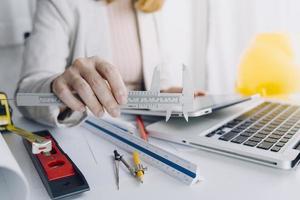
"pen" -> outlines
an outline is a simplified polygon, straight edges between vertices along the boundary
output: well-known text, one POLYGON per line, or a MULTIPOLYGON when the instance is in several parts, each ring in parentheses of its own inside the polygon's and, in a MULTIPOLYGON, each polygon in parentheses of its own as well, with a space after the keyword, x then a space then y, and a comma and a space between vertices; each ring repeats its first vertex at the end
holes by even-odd
POLYGON ((143 183, 143 178, 145 171, 148 168, 143 167, 143 166, 140 161, 139 155, 137 151, 134 151, 133 154, 133 159, 135 166, 135 174, 138 180, 142 183, 143 183))
POLYGON ((148 141, 148 134, 146 130, 142 119, 141 116, 138 115, 136 118, 137 127, 138 127, 140 135, 143 140, 148 141))

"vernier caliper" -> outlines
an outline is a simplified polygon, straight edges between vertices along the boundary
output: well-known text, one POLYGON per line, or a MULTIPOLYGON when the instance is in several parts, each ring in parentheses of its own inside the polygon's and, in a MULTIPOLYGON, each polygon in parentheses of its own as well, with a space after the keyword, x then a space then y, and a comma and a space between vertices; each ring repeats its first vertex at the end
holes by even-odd
MULTIPOLYGON (((128 103, 121 108, 130 109, 147 109, 161 111, 166 111, 166 121, 168 121, 171 116, 172 112, 176 109, 181 108, 184 117, 188 122, 188 113, 193 110, 194 95, 194 91, 192 83, 192 79, 189 72, 188 68, 183 64, 182 69, 183 73, 182 74, 183 88, 182 93, 160 93, 160 68, 156 67, 153 74, 151 87, 149 91, 130 91, 128 94, 128 103)), ((16 102, 17 106, 43 106, 58 105, 62 105, 63 103, 55 94, 51 93, 17 93, 16 98, 16 102)))

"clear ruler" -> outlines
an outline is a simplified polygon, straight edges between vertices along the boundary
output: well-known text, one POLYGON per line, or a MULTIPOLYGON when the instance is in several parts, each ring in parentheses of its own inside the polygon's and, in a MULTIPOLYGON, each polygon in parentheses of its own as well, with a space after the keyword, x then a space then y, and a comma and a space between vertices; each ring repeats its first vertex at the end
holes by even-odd
POLYGON ((129 133, 125 130, 102 120, 95 118, 91 117, 83 123, 83 126, 89 130, 99 134, 102 137, 117 145, 119 147, 131 153, 134 151, 138 151, 142 159, 146 162, 154 166, 175 178, 186 184, 190 185, 198 180, 197 171, 197 165, 192 163, 189 161, 179 157, 178 156, 160 148, 149 143, 129 133))

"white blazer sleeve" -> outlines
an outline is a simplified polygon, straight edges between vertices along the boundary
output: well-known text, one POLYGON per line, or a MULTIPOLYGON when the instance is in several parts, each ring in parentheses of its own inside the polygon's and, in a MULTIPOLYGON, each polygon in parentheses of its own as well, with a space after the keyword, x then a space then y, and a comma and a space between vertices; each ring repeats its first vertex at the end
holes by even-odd
MULTIPOLYGON (((22 67, 20 80, 16 92, 39 93, 47 93, 51 91, 50 86, 52 81, 57 75, 62 73, 68 65, 68 58, 71 50, 69 46, 70 42, 71 32, 70 24, 63 15, 71 13, 64 13, 58 9, 58 7, 53 4, 51 0, 39 0, 37 3, 37 12, 35 16, 33 30, 31 35, 27 40, 25 46, 23 67, 22 67)), ((58 119, 59 113, 59 107, 55 106, 51 106, 47 107, 19 107, 20 112, 26 117, 46 125, 55 126, 73 126, 78 124, 85 119, 88 113, 71 112, 62 119, 58 119)))

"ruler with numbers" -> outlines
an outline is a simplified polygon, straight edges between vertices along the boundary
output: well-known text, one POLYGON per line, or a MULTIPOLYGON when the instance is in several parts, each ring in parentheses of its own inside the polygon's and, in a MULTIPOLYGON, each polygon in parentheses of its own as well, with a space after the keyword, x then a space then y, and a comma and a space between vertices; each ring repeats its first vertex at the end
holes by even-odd
MULTIPOLYGON (((188 122, 189 112, 193 111, 194 95, 194 90, 192 84, 192 80, 188 68, 183 64, 182 70, 183 82, 183 86, 182 93, 161 93, 160 88, 160 69, 156 67, 153 74, 151 87, 149 91, 130 91, 128 94, 128 103, 121 108, 126 109, 147 109, 157 111, 161 111, 165 112, 166 117, 166 121, 168 121, 174 111, 178 111, 178 108, 186 120, 188 122)), ((63 103, 55 94, 51 93, 18 93, 16 96, 16 104, 19 106, 43 106, 58 105, 62 105, 63 103)))
POLYGON ((169 152, 147 142, 138 137, 131 134, 125 130, 112 124, 97 118, 91 117, 83 123, 83 126, 89 130, 98 134, 102 137, 113 143, 119 147, 130 153, 134 151, 138 151, 142 159, 146 162, 150 164, 184 183, 189 185, 193 183, 197 182, 198 178, 197 169, 197 165, 189 161, 169 152))

